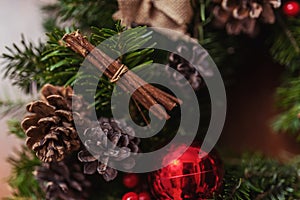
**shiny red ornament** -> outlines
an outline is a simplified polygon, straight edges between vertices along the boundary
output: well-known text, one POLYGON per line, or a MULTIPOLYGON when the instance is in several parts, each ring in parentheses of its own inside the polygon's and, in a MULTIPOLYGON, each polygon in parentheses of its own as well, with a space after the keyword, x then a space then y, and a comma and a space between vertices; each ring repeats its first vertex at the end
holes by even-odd
POLYGON ((150 193, 144 192, 140 193, 139 192, 138 199, 139 200, 151 200, 151 198, 149 194, 150 193))
POLYGON ((176 160, 172 160, 176 154, 180 155, 179 152, 187 146, 184 145, 179 145, 167 155, 163 158, 163 162, 171 163, 165 167, 150 174, 149 178, 151 190, 156 200, 169 200, 173 199, 180 200, 200 200, 210 198, 212 198, 214 193, 219 191, 221 186, 224 172, 222 163, 216 153, 207 153, 203 151, 198 147, 188 147, 186 151, 176 160))
POLYGON ((124 194, 122 198, 122 200, 139 200, 139 199, 138 195, 134 192, 129 192, 125 194, 124 194))
POLYGON ((123 183, 125 187, 130 188, 134 188, 138 185, 139 181, 139 178, 137 174, 129 173, 127 175, 126 173, 123 177, 123 183))
POLYGON ((299 15, 300 11, 300 4, 296 1, 290 1, 286 2, 283 6, 283 11, 285 15, 293 17, 294 16, 295 16, 299 15))

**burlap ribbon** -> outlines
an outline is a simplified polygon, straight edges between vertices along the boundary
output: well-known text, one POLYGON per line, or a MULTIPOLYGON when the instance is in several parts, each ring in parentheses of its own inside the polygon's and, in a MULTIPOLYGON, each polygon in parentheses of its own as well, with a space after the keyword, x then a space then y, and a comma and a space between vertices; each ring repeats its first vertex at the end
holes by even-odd
POLYGON ((172 29, 178 31, 185 33, 187 29, 187 24, 191 21, 193 14, 193 10, 189 0, 118 0, 119 9, 113 16, 114 19, 121 19, 123 25, 129 26, 133 23, 147 25, 155 27, 160 27, 172 29))

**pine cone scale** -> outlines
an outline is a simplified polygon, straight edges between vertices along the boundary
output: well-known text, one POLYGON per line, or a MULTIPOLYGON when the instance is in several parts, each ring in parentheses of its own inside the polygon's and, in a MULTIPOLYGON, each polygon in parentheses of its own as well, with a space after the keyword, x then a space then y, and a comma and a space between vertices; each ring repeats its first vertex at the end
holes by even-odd
POLYGON ((98 163, 99 162, 96 161, 92 162, 84 164, 84 174, 86 174, 91 175, 95 173, 97 169, 98 163))
POLYGON ((58 124, 58 123, 60 119, 56 117, 43 117, 45 118, 40 118, 42 119, 38 120, 37 124, 42 127, 50 126, 51 125, 58 124))
POLYGON ((83 150, 79 152, 78 155, 78 159, 82 162, 92 162, 97 161, 97 158, 96 158, 87 151, 85 150, 83 150))
POLYGON ((36 101, 34 102, 33 102, 28 105, 27 106, 27 110, 32 113, 36 113, 37 115, 48 116, 53 115, 55 111, 55 107, 47 104, 45 102, 41 101, 36 101))
POLYGON ((38 123, 39 119, 40 118, 36 117, 36 115, 29 115, 25 117, 21 123, 21 127, 25 130, 29 129, 32 125, 33 126, 38 123))
POLYGON ((35 144, 35 140, 29 137, 28 137, 25 142, 25 144, 26 144, 28 148, 32 149, 33 145, 35 144))
POLYGON ((55 113, 56 115, 62 118, 62 120, 65 120, 69 122, 73 121, 73 117, 72 112, 67 111, 63 110, 56 110, 55 113))
POLYGON ((36 126, 32 126, 28 128, 26 132, 25 132, 28 137, 35 137, 35 140, 38 140, 42 138, 43 137, 41 128, 36 126))
POLYGON ((54 105, 56 108, 61 109, 70 109, 67 102, 62 96, 56 95, 51 95, 47 97, 47 102, 48 100, 49 104, 54 105))

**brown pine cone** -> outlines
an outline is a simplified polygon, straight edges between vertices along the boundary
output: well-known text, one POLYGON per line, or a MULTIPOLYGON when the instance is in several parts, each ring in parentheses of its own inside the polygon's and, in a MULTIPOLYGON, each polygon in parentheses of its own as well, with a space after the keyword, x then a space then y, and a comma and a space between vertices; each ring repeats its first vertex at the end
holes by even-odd
POLYGON ((46 162, 60 161, 64 158, 66 154, 79 149, 81 143, 74 125, 74 117, 82 117, 77 113, 72 112, 72 98, 76 98, 77 106, 79 108, 85 104, 80 102, 80 97, 74 96, 72 88, 68 87, 60 87, 47 84, 41 90, 42 97, 41 100, 32 102, 27 106, 27 111, 34 114, 27 115, 22 122, 22 127, 28 137, 26 141, 27 146, 34 151, 35 151, 37 156, 41 161, 46 162))
POLYGON ((68 158, 63 161, 54 163, 44 163, 35 170, 34 174, 39 183, 41 187, 46 193, 46 200, 83 200, 88 199, 89 193, 87 190, 90 188, 91 184, 87 178, 82 172, 82 167, 80 161, 79 163, 75 156, 74 158, 68 158))
POLYGON ((275 21, 275 17, 273 9, 280 7, 282 1, 278 0, 239 0, 235 1, 227 0, 213 0, 215 4, 212 11, 215 18, 214 23, 216 27, 226 27, 227 34, 236 35, 243 33, 250 35, 255 35, 257 31, 257 20, 259 19, 264 23, 273 24, 275 21))
POLYGON ((86 149, 79 152, 78 155, 78 159, 82 162, 84 162, 84 174, 93 174, 97 172, 102 175, 105 180, 108 181, 112 180, 117 176, 117 172, 118 171, 108 166, 113 166, 115 162, 121 163, 124 168, 128 169, 132 168, 135 164, 135 160, 130 155, 138 152, 139 150, 138 143, 139 145, 140 140, 134 136, 134 130, 126 125, 112 119, 105 118, 101 117, 99 121, 99 125, 97 122, 94 128, 90 128, 86 129, 81 138, 86 149), (131 135, 127 134, 130 133, 131 135))

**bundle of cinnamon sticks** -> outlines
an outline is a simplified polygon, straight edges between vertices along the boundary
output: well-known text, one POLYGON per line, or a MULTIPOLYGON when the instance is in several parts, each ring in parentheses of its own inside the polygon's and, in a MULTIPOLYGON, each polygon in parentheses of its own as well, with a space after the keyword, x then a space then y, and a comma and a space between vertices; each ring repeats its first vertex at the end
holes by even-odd
POLYGON ((178 104, 182 104, 181 100, 155 87, 141 79, 141 78, 130 70, 123 64, 116 60, 114 60, 104 53, 99 49, 94 46, 78 31, 69 34, 65 34, 62 40, 65 42, 66 46, 70 48, 84 57, 94 66, 100 70, 106 76, 113 82, 114 82, 126 92, 132 93, 132 98, 160 119, 169 119, 170 117, 166 111, 166 110, 170 111, 178 104), (153 106, 157 104, 163 105, 164 109, 160 106, 153 106))

